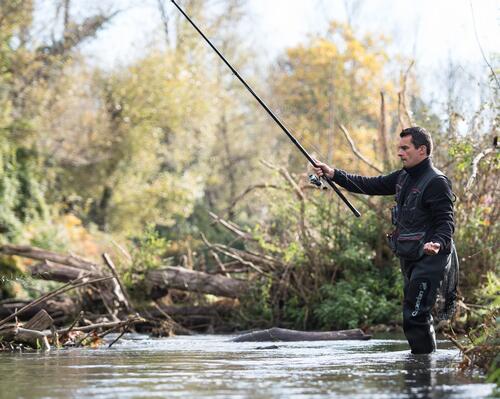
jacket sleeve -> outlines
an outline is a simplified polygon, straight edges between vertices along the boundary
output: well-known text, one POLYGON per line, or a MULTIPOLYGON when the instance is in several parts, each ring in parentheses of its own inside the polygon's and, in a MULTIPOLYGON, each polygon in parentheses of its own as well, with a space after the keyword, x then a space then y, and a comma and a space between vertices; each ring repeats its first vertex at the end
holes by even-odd
POLYGON ((396 171, 389 174, 373 177, 367 177, 358 175, 350 174, 342 170, 336 169, 332 180, 340 186, 351 192, 369 195, 394 195, 396 192, 396 184, 401 170, 396 171))
POLYGON ((454 218, 454 207, 453 200, 454 196, 452 190, 451 184, 446 177, 441 176, 432 180, 424 192, 422 201, 424 206, 431 211, 432 217, 432 232, 431 241, 441 243, 441 248, 440 252, 445 253, 449 253, 451 249, 451 243, 453 234, 455 229, 454 218))

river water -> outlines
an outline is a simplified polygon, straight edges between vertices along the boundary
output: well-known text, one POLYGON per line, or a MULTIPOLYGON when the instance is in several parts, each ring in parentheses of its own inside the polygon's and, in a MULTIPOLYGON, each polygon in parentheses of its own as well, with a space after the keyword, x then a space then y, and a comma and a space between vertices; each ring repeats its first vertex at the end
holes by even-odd
POLYGON ((230 336, 201 335, 156 339, 141 335, 129 334, 111 347, 55 350, 47 353, 0 353, 0 398, 254 398, 480 398, 493 397, 494 385, 485 383, 483 377, 466 375, 457 371, 456 366, 460 360, 459 353, 443 340, 439 342, 440 351, 430 356, 414 356, 410 354, 405 340, 396 338, 364 341, 349 341, 242 343, 229 342, 230 336))

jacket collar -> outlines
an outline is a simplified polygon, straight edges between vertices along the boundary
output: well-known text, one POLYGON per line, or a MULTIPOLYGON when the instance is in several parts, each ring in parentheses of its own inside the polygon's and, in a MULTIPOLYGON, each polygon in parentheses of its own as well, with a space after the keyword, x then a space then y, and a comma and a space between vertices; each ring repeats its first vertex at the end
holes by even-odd
POLYGON ((430 157, 427 157, 418 164, 412 167, 403 169, 414 179, 416 179, 423 175, 431 166, 432 168, 432 162, 430 157))

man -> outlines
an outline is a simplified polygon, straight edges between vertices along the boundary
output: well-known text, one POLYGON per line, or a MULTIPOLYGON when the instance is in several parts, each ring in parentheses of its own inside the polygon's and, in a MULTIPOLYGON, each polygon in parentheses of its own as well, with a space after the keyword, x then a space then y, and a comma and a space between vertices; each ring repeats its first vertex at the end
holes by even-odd
MULTIPOLYGON (((391 248, 399 258, 404 279, 403 328, 413 354, 425 354, 433 352, 436 348, 436 344, 431 311, 436 301, 437 293, 443 279, 450 269, 451 262, 457 260, 452 237, 454 230, 453 207, 453 195, 450 182, 447 177, 433 166, 431 161, 432 141, 430 134, 422 127, 412 127, 401 131, 398 154, 403 164, 403 169, 379 177, 366 177, 349 174, 342 170, 334 169, 319 161, 315 173, 320 177, 326 175, 339 185, 351 192, 372 195, 395 195, 396 204, 392 210, 392 222, 396 228, 388 237, 391 248)), ((455 285, 448 289, 446 307, 453 312, 456 293, 456 280, 455 285)))

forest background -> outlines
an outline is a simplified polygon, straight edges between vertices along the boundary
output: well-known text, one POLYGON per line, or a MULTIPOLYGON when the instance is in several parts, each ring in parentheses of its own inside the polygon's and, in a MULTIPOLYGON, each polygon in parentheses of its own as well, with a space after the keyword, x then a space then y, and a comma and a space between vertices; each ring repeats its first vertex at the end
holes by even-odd
MULTIPOLYGON (((332 193, 312 188, 307 179, 308 164, 234 77, 167 2, 154 2, 162 35, 121 65, 98 65, 81 48, 98 39, 121 13, 120 2, 79 2, 67 0, 48 2, 11 0, 0 2, 0 244, 20 243, 97 259, 103 251, 111 252, 131 291, 140 272, 172 264, 209 272, 221 272, 220 265, 238 266, 232 277, 253 281, 255 289, 240 305, 235 328, 280 326, 304 329, 335 329, 399 323, 402 283, 396 261, 385 242, 385 233, 391 230, 388 211, 394 199, 348 195, 363 216, 357 220, 332 193), (264 265, 237 259, 234 250, 258 254, 264 265), (232 228, 221 227, 220 218, 232 228)), ((313 155, 339 168, 366 175, 384 174, 400 167, 395 152, 399 130, 410 125, 423 125, 434 135, 434 163, 450 177, 456 196, 456 243, 461 262, 460 279, 461 308, 454 322, 460 327, 498 308, 498 155, 496 141, 498 133, 499 53, 485 54, 480 74, 450 60, 437 79, 445 89, 437 99, 422 96, 424 81, 410 56, 386 52, 392 38, 373 32, 360 31, 351 22, 356 8, 345 4, 351 18, 346 21, 331 20, 326 28, 279 53, 272 64, 263 68, 243 26, 249 6, 245 0, 185 0, 180 2, 313 155)), ((0 298, 36 295, 47 283, 12 276, 24 276, 24 265, 12 257, 2 257, 0 298)), ((192 295, 181 300, 202 303, 215 300, 208 296, 192 295)))

